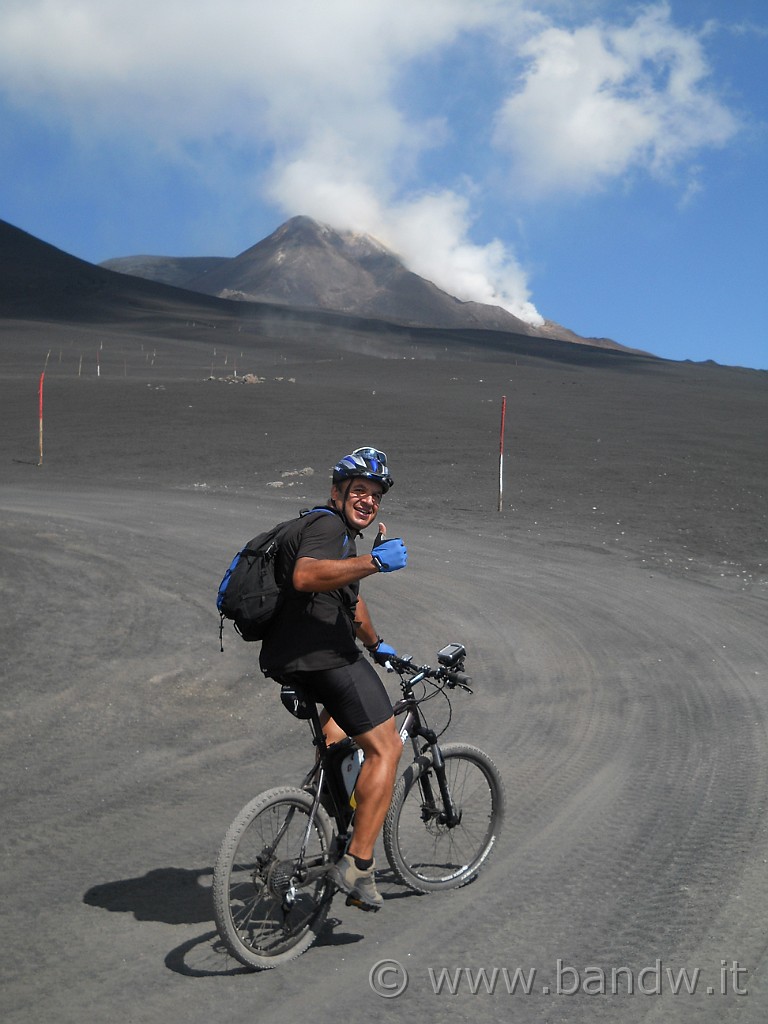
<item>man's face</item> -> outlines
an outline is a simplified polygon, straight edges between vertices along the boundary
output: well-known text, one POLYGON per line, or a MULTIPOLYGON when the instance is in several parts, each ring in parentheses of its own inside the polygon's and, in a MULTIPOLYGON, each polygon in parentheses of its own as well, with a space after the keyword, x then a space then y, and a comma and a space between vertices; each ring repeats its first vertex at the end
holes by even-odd
POLYGON ((383 489, 379 483, 363 478, 354 478, 349 482, 344 482, 339 486, 334 485, 332 489, 332 497, 335 503, 344 513, 348 522, 353 526, 362 531, 375 520, 383 493, 383 489))

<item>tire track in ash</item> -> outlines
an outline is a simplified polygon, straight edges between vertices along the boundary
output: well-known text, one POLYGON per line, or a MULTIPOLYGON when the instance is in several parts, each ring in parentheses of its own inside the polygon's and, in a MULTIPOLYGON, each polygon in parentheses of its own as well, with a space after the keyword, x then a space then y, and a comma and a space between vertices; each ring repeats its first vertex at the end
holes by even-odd
MULTIPOLYGON (((558 956, 576 965, 647 966, 659 956, 682 965, 684 956, 718 951, 707 936, 717 925, 718 939, 736 948, 746 916, 733 903, 750 901, 759 920, 766 907, 758 886, 766 817, 766 707, 757 672, 766 662, 759 603, 686 581, 651 578, 637 567, 595 551, 536 548, 516 538, 503 542, 454 527, 412 531, 410 572, 371 580, 365 591, 379 628, 401 648, 429 661, 438 645, 458 638, 467 643, 477 693, 456 695, 450 739, 478 744, 492 756, 504 773, 508 798, 508 825, 490 866, 473 885, 444 897, 401 899, 402 889, 390 884, 385 912, 372 920, 335 902, 333 912, 345 944, 321 943, 292 971, 257 981, 263 1005, 288 1021, 318 997, 362 1007, 372 1019, 383 1019, 382 1001, 359 993, 378 955, 411 956, 415 976, 406 1001, 386 1005, 388 1021, 437 1009, 423 972, 427 956, 445 964, 552 966, 558 956)), ((81 520, 77 557, 89 561, 81 542, 101 531, 113 557, 128 556, 137 618, 110 655, 111 696, 122 710, 155 699, 144 720, 155 730, 144 746, 162 739, 169 745, 154 760, 146 750, 140 758, 83 785, 80 800, 117 805, 141 823, 146 866, 168 864, 166 804, 146 805, 146 778, 173 788, 182 773, 192 776, 206 761, 189 755, 199 735, 208 735, 227 772, 241 747, 232 730, 232 706, 244 697, 227 677, 255 656, 244 644, 214 670, 196 662, 202 648, 215 649, 211 580, 221 560, 221 541, 204 530, 214 506, 196 498, 88 499, 56 495, 45 530, 81 520), (178 609, 158 633, 145 617, 155 596, 167 592, 178 609), (181 737, 159 731, 158 716, 171 713, 171 730, 191 729, 181 737)), ((306 753, 304 733, 288 727, 284 711, 253 701, 258 716, 260 771, 221 778, 199 778, 194 805, 196 828, 220 817, 222 799, 237 809, 241 789, 288 780, 286 737, 306 753)), ((588 1001, 546 1006, 546 1019, 631 1021, 649 1012, 649 1002, 588 1001)), ((148 925, 127 942, 145 958, 167 952, 157 925, 148 925)), ((61 590, 79 596, 113 566, 97 558, 84 576, 61 590)), ((104 741, 126 751, 125 722, 116 713, 103 719, 104 741)), ((127 837, 105 830, 101 860, 120 862, 127 837)), ((452 1019, 478 1019, 478 1001, 465 994, 451 999, 452 1019)), ((542 1020, 541 1001, 515 1002, 515 1020, 542 1020)), ((116 916, 102 922, 111 943, 125 955, 126 940, 116 916)), ((501 996, 479 1010, 490 1019, 509 1019, 509 1001, 501 996)), ((244 985, 229 997, 250 1006, 254 987, 244 985)), ((177 836, 173 850, 195 849, 195 834, 177 836)), ((201 866, 212 853, 206 832, 197 841, 201 866)), ((238 533, 253 512, 244 506, 231 517, 238 533)), ((36 767, 44 774, 57 769, 56 750, 36 767)), ((758 950, 758 927, 753 923, 748 949, 758 950)), ((70 824, 54 814, 46 830, 70 824)), ((83 677, 86 687, 99 667, 93 662, 83 677)))
MULTIPOLYGON (((649 576, 632 566, 587 553, 533 560, 529 550, 510 551, 506 566, 468 543, 460 597, 445 585, 440 593, 439 616, 449 619, 478 604, 483 591, 500 614, 473 641, 486 651, 477 698, 487 706, 492 692, 496 713, 482 718, 489 731, 482 746, 497 757, 501 747, 509 801, 509 826, 491 874, 497 886, 482 934, 504 934, 513 946, 525 935, 527 951, 579 953, 583 962, 653 964, 656 958, 690 956, 718 913, 728 905, 759 849, 766 822, 766 705, 756 667, 765 663, 758 605, 745 601, 736 609, 731 595, 710 587, 649 576), (507 686, 509 664, 515 665, 515 686, 507 686)), ((407 619, 428 628, 429 614, 410 608, 407 619)), ((429 608, 430 585, 412 599, 429 608)), ((473 615, 471 625, 477 630, 483 618, 473 615)))

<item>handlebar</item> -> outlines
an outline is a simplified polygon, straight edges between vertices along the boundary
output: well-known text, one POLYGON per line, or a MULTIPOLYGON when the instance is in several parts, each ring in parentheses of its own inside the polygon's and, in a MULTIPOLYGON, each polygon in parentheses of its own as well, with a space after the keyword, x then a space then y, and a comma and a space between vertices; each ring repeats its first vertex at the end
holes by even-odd
POLYGON ((417 675, 421 678, 429 678, 438 682, 445 682, 450 689, 459 686, 471 693, 472 678, 463 672, 456 669, 452 669, 442 666, 435 668, 428 665, 417 666, 413 664, 412 656, 403 658, 392 654, 384 665, 387 671, 395 671, 402 675, 407 672, 412 674, 412 682, 417 675))

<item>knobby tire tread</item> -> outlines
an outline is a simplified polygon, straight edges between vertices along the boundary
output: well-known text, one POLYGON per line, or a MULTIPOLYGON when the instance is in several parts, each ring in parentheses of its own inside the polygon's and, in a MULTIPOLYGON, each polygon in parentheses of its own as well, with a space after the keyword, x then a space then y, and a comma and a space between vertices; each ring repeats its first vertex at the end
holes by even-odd
POLYGON ((453 797, 459 804, 463 815, 462 822, 453 830, 441 827, 433 820, 421 822, 419 811, 421 804, 419 782, 427 772, 435 795, 439 801, 437 778, 432 770, 432 755, 428 750, 410 765, 397 782, 382 833, 386 855, 394 874, 402 884, 419 893, 428 893, 458 888, 470 883, 486 864, 495 846, 503 824, 505 804, 503 783, 497 766, 484 752, 473 746, 460 743, 451 743, 441 747, 453 797), (470 779, 477 792, 461 792, 470 779), (487 808, 476 806, 481 800, 488 803, 487 808))
MULTIPOLYGON (((253 896, 257 887, 247 884, 247 872, 240 869, 243 879, 236 888, 245 890, 245 897, 236 901, 239 907, 251 901, 266 916, 267 912, 274 915, 275 921, 271 943, 249 945, 239 931, 233 915, 233 867, 240 853, 244 860, 258 851, 258 841, 248 850, 251 829, 255 840, 259 839, 261 820, 268 836, 274 832, 274 826, 292 806, 299 812, 293 817, 304 830, 314 798, 304 790, 293 787, 278 787, 262 793, 245 805, 227 830, 215 863, 213 879, 213 902, 215 923, 220 936, 228 951, 240 962, 249 967, 262 970, 275 968, 298 957, 313 944, 320 932, 330 909, 334 889, 330 879, 316 884, 317 897, 309 892, 301 894, 308 906, 305 923, 294 929, 280 924, 282 913, 280 901, 265 894, 258 903, 253 896)), ((313 829, 316 850, 331 851, 333 828, 324 808, 317 807, 313 829)), ((295 852, 279 849, 284 856, 295 852)))

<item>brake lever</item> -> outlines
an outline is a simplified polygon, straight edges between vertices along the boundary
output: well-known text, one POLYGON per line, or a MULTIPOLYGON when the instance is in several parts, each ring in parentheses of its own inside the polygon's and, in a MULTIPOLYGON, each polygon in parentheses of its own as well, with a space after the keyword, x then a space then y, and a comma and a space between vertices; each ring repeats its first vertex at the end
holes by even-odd
MULTIPOLYGON (((413 656, 399 657, 398 655, 398 662, 402 664, 403 669, 408 668, 413 659, 413 656)), ((395 667, 389 659, 383 664, 383 666, 387 672, 401 671, 400 667, 395 667)))

